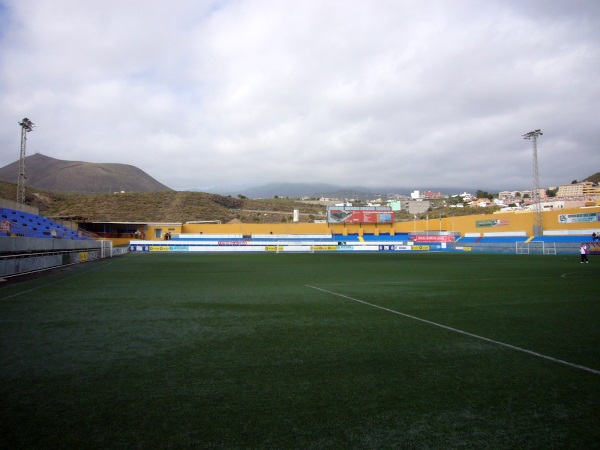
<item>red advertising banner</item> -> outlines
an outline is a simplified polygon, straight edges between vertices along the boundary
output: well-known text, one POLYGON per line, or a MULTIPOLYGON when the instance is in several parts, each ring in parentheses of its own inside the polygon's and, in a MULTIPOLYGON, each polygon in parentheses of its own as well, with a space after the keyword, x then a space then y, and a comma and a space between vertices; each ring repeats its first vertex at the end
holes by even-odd
POLYGON ((455 236, 449 235, 414 235, 413 238, 413 242, 437 242, 448 243, 453 241, 454 237, 455 236))
POLYGON ((332 209, 328 211, 328 223, 392 223, 394 220, 393 210, 386 211, 376 210, 348 210, 340 209, 338 210, 332 209))

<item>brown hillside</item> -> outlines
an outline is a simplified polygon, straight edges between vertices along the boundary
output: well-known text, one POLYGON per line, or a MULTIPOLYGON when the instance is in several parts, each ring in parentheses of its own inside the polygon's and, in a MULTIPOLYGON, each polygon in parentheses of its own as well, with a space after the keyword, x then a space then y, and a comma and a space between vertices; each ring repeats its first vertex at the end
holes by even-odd
MULTIPOLYGON (((122 191, 130 192, 165 191, 172 190, 156 180, 139 168, 126 164, 106 163, 93 163, 78 161, 68 161, 55 159, 38 153, 25 158, 25 164, 28 186, 44 190, 60 192, 91 193, 109 193, 122 191)), ((17 182, 19 162, 17 161, 0 169, 0 180, 13 183, 17 182)))
MULTIPOLYGON (((199 192, 186 192, 170 191, 111 194, 79 194, 45 191, 33 188, 26 188, 26 204, 38 207, 41 215, 49 217, 63 216, 83 216, 89 221, 124 222, 178 222, 218 220, 225 223, 236 219, 246 223, 274 223, 291 220, 295 209, 301 212, 301 221, 308 221, 314 218, 324 218, 325 207, 307 204, 288 199, 252 200, 199 192)), ((16 183, 0 182, 0 197, 14 201, 16 196, 16 183)))
MULTIPOLYGON (((326 210, 324 206, 304 203, 290 199, 269 199, 251 200, 198 192, 179 192, 175 191, 140 193, 108 194, 78 194, 54 192, 28 188, 26 192, 26 204, 38 207, 41 215, 50 217, 83 216, 89 221, 110 222, 170 222, 211 221, 218 220, 224 223, 235 221, 246 223, 276 223, 292 221, 294 209, 300 210, 300 222, 308 222, 317 219, 325 219, 326 210)), ((468 208, 436 208, 433 217, 469 215, 474 213, 468 208)), ((16 196, 16 185, 0 181, 0 197, 14 201, 16 196)), ((405 211, 395 213, 397 221, 409 221, 414 219, 413 215, 405 211)), ((477 213, 492 213, 495 208, 477 208, 477 213)), ((430 213, 422 213, 419 218, 423 219, 430 213)))
POLYGON ((600 172, 598 172, 593 175, 588 177, 581 181, 587 181, 592 182, 597 184, 600 183, 600 172))

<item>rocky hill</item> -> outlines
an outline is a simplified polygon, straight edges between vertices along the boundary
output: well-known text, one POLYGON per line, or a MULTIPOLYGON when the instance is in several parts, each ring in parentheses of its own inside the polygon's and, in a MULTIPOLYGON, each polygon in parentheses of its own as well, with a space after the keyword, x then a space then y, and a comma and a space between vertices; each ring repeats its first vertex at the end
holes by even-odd
MULTIPOLYGON (((52 158, 38 153, 25 158, 25 164, 28 186, 44 190, 59 192, 88 193, 137 192, 160 191, 170 191, 171 189, 158 181, 137 167, 125 164, 109 163, 93 163, 78 161, 68 161, 52 158)), ((19 167, 19 160, 0 169, 0 180, 12 183, 17 183, 19 167)))
MULTIPOLYGON (((286 198, 256 199, 240 198, 200 192, 182 191, 170 191, 105 194, 79 194, 45 191, 29 187, 26 190, 26 205, 38 207, 41 216, 66 218, 75 216, 89 222, 165 222, 218 221, 225 223, 238 220, 244 223, 279 223, 292 221, 294 209, 300 211, 300 222, 311 222, 316 219, 326 219, 326 206, 286 198)), ((475 212, 472 208, 452 208, 435 206, 435 212, 418 214, 419 218, 424 219, 429 214, 444 217, 492 213, 498 207, 477 208, 475 212)), ((14 201, 16 196, 16 184, 0 181, 0 198, 14 201)), ((395 221, 413 221, 415 216, 405 211, 395 212, 395 221)))
MULTIPOLYGON (((106 194, 79 194, 41 190, 27 186, 25 204, 39 208, 40 215, 48 217, 66 217, 73 216, 84 217, 87 221, 126 222, 161 222, 220 221, 224 223, 236 220, 246 223, 273 223, 292 221, 294 210, 299 210, 301 221, 306 222, 325 217, 325 206, 313 205, 289 199, 273 199, 255 200, 197 192, 164 191, 106 194)), ((16 184, 0 181, 0 198, 14 201, 16 196, 16 184)))

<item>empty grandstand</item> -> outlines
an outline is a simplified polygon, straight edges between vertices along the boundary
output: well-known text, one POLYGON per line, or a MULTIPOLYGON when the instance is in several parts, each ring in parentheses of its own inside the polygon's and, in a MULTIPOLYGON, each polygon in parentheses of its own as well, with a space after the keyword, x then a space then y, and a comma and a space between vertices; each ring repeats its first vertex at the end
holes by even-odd
POLYGON ((0 220, 2 223, 1 236, 11 236, 41 238, 49 238, 75 240, 81 240, 92 239, 89 233, 85 233, 65 226, 48 218, 20 210, 5 208, 0 208, 0 220))
POLYGON ((70 228, 62 224, 29 211, 3 207, 0 210, 0 276, 5 277, 103 258, 113 256, 113 242, 96 240, 91 234, 70 228))

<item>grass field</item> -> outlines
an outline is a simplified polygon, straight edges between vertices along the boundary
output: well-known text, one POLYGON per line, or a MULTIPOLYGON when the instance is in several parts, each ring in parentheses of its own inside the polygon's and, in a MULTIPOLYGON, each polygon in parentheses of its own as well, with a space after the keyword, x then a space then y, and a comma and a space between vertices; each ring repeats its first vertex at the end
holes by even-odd
POLYGON ((600 448, 600 258, 590 257, 590 264, 580 264, 578 257, 468 254, 315 254, 138 254, 84 264, 25 280, 12 279, 0 284, 0 415, 2 448, 134 449, 139 448, 263 448, 338 449, 447 448, 499 449, 600 448))

